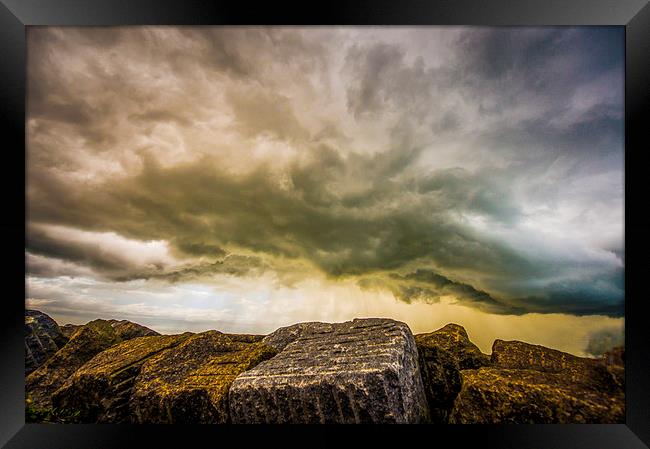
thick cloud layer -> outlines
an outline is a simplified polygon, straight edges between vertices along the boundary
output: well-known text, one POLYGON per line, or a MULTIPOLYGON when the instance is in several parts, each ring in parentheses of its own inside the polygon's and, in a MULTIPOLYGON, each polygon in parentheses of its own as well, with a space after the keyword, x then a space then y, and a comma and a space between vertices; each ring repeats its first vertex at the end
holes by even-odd
POLYGON ((124 28, 30 28, 28 35, 28 217, 27 268, 33 279, 84 276, 115 283, 149 279, 173 282, 221 283, 224 275, 251 280, 270 275, 287 287, 321 275, 333 282, 353 282, 364 290, 387 292, 406 302, 439 303, 442 297, 488 313, 521 315, 530 312, 620 316, 623 312, 623 34, 619 28, 294 28, 128 27, 124 28))

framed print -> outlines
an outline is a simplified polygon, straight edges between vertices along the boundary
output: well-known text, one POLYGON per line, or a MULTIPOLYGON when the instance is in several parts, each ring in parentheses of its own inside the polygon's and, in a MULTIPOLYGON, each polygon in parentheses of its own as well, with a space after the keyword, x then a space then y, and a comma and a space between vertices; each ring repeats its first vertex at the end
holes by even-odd
POLYGON ((647 134, 642 116, 647 108, 650 7, 644 0, 557 3, 376 1, 300 6, 212 2, 2 1, 2 109, 9 138, 4 223, 10 290, 3 315, 2 424, 0 442, 9 448, 170 447, 234 439, 330 445, 353 436, 380 441, 441 440, 452 445, 530 448, 644 448, 650 443, 650 404, 644 280, 647 274, 648 223, 644 217, 647 134), (24 284, 16 273, 19 257, 24 261, 24 284))

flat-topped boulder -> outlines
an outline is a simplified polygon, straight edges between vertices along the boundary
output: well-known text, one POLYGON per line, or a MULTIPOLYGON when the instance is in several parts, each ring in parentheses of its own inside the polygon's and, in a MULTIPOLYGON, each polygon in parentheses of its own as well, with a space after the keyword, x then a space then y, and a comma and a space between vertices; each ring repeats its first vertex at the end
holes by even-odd
POLYGON ((511 341, 495 340, 492 352, 492 362, 495 367, 509 369, 530 369, 550 373, 561 373, 563 377, 567 381, 585 388, 606 392, 615 392, 622 387, 621 373, 623 368, 622 357, 622 348, 618 348, 597 359, 580 357, 560 351, 538 345, 531 344, 519 341, 511 341))
POLYGON ((624 375, 621 351, 615 351, 599 359, 582 358, 541 346, 517 341, 506 342, 499 340, 494 342, 492 357, 494 366, 462 371, 462 387, 456 399, 449 422, 456 423, 622 423, 625 418, 624 375))
POLYGON ((230 411, 233 423, 416 423, 428 420, 428 410, 418 366, 416 344, 407 325, 390 319, 356 319, 345 323, 328 324, 320 323, 303 325, 296 338, 276 356, 237 376, 230 389, 230 411))
POLYGON ((560 351, 541 346, 518 341, 505 341, 497 339, 493 344, 491 359, 494 365, 501 368, 514 369, 532 369, 545 372, 557 373, 558 372, 572 372, 576 370, 583 370, 586 368, 590 368, 597 363, 597 359, 589 359, 576 356, 560 351))
POLYGON ((55 408, 63 411, 65 416, 74 416, 75 421, 86 423, 120 423, 133 421, 128 405, 135 379, 145 362, 164 351, 178 345, 192 335, 191 333, 176 335, 145 336, 125 341, 100 352, 68 378, 62 387, 53 394, 52 401, 55 408))
POLYGON ((223 334, 217 331, 209 331, 191 336, 173 348, 164 351, 145 362, 134 382, 129 403, 130 412, 137 423, 230 423, 230 416, 228 404, 228 392, 232 383, 239 374, 274 356, 278 352, 273 348, 261 342, 263 336, 223 334))
POLYGON ((287 345, 293 342, 304 334, 314 333, 329 332, 333 330, 332 324, 319 322, 304 322, 280 328, 265 337, 262 341, 272 347, 279 351, 283 350, 287 345))
MULTIPOLYGON (((138 333, 129 325, 129 332, 121 333, 119 327, 108 321, 99 319, 92 321, 76 330, 67 343, 41 366, 29 375, 26 380, 27 403, 38 409, 43 409, 52 407, 51 398, 52 394, 63 385, 69 376, 100 352, 122 341, 127 337, 135 337, 138 333)), ((144 333, 151 331, 143 326, 135 325, 144 333)))
POLYGON ((563 374, 532 370, 506 369, 489 367, 476 370, 462 370, 462 388, 455 402, 450 418, 450 423, 465 424, 483 423, 490 424, 514 423, 521 424, 562 423, 622 423, 625 419, 625 407, 623 391, 614 395, 573 384, 563 374))
POLYGON ((28 375, 42 365, 53 355, 66 344, 68 339, 63 333, 56 322, 51 317, 44 313, 39 311, 26 309, 25 312, 25 375, 28 375))

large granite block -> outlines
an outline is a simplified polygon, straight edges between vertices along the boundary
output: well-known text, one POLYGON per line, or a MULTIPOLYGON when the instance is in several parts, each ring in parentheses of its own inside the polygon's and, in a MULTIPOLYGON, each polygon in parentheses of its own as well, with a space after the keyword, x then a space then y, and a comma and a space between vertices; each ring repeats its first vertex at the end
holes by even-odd
MULTIPOLYGON (((236 423, 416 423, 428 420, 428 411, 418 364, 418 356, 413 335, 406 324, 388 319, 356 319, 350 322, 333 324, 315 323, 302 328, 277 356, 238 376, 230 388, 229 399, 232 421, 236 423)), ((292 334, 284 328, 283 335, 292 334)))

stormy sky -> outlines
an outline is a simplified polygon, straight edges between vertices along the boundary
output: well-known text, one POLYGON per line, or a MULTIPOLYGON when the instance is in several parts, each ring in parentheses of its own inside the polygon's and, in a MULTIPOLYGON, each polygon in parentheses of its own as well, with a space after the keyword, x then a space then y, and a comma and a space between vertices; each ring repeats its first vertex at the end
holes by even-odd
POLYGON ((493 28, 469 27, 146 27, 70 28, 28 27, 26 303, 64 322, 84 322, 98 317, 131 319, 164 332, 207 329, 265 333, 283 325, 309 320, 336 321, 362 316, 387 316, 406 321, 415 332, 429 331, 452 321, 464 325, 486 352, 494 338, 520 338, 582 354, 591 352, 604 337, 620 339, 624 302, 623 32, 621 27, 493 28))

